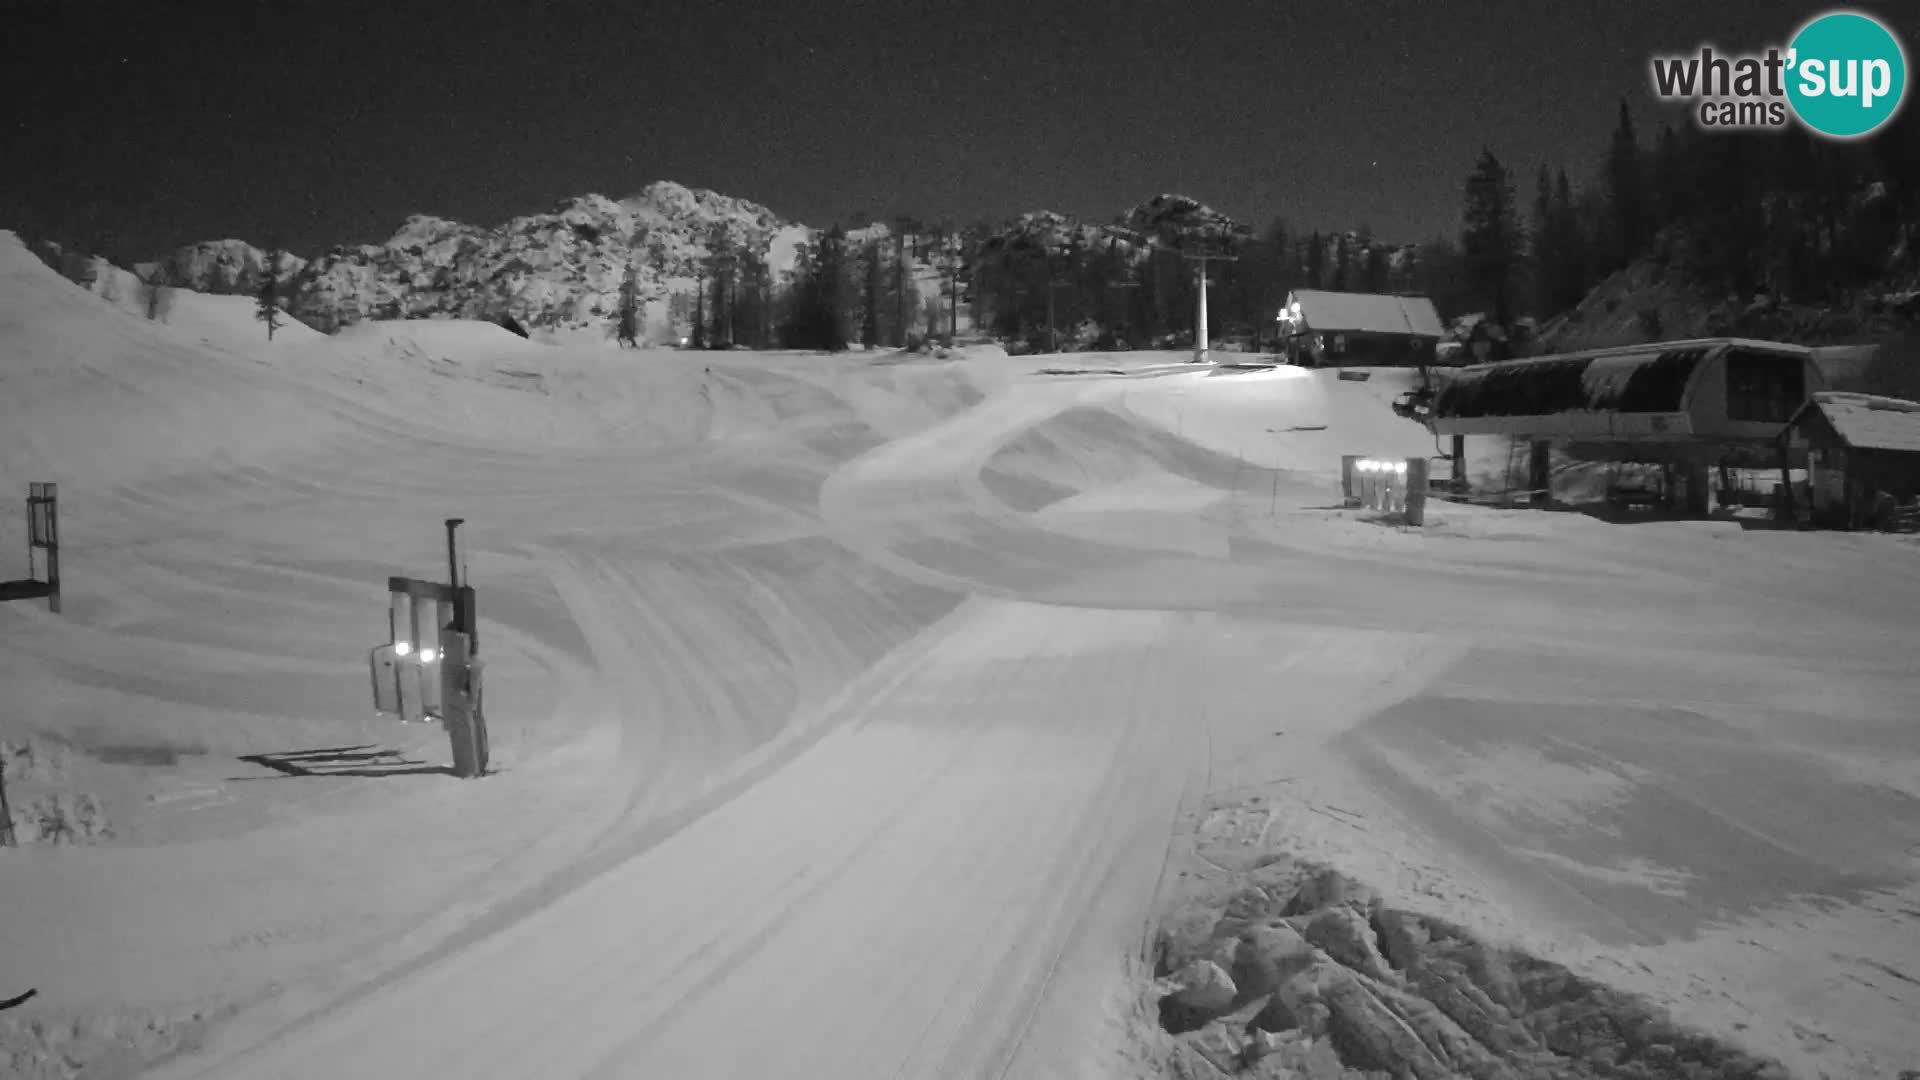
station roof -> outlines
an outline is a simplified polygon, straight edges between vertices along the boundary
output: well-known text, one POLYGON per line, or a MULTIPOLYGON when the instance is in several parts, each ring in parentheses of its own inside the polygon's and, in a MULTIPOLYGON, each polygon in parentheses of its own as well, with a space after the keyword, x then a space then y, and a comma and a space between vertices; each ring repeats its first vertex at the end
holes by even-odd
POLYGON ((1868 394, 1824 391, 1815 393, 1796 415, 1793 422, 1797 424, 1810 412, 1817 412, 1844 443, 1853 449, 1873 449, 1920 453, 1920 402, 1868 394))
POLYGON ((1570 411, 1667 413, 1678 412, 1692 376, 1713 344, 1686 342, 1665 349, 1530 359, 1472 366, 1448 372, 1436 391, 1433 415, 1456 418, 1552 415, 1570 411))
POLYGON ((1301 310, 1297 320, 1316 333, 1371 333, 1438 338, 1445 334, 1442 322, 1431 300, 1425 297, 1341 292, 1302 289, 1292 291, 1288 308, 1297 303, 1301 310))

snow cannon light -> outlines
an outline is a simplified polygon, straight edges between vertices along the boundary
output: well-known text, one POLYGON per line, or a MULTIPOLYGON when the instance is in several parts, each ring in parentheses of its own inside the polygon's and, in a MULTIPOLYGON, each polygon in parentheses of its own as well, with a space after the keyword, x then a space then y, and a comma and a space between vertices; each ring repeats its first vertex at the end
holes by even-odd
POLYGON ((394 641, 392 647, 395 655, 402 657, 408 656, 412 652, 412 647, 410 643, 404 640, 394 641))
POLYGON ((1355 465, 1359 472, 1370 474, 1405 474, 1407 470, 1407 463, 1403 460, 1360 459, 1355 465))
POLYGON ((427 647, 420 650, 418 657, 418 662, 422 664, 432 664, 436 662, 438 658, 437 650, 431 647, 427 647))
POLYGON ((1343 459, 1343 491, 1345 506, 1391 512, 1405 509, 1406 494, 1410 484, 1408 461, 1351 455, 1343 459))

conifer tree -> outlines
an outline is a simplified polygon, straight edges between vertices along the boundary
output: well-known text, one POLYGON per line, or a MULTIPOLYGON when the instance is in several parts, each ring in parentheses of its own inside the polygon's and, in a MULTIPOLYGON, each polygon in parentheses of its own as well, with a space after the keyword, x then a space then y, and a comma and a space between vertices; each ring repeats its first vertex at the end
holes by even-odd
POLYGON ((281 253, 276 249, 268 253, 261 287, 257 295, 256 318, 265 323, 269 342, 279 327, 279 287, 278 276, 281 253))
POLYGON ((1646 170, 1629 107, 1623 98, 1619 104, 1617 125, 1612 137, 1606 164, 1607 193, 1613 249, 1610 253, 1613 269, 1623 265, 1647 251, 1654 231, 1653 208, 1648 197, 1646 170))
POLYGON ((1521 256, 1521 238, 1510 175, 1490 149, 1484 149, 1467 183, 1464 222, 1461 243, 1466 281, 1476 302, 1483 304, 1499 326, 1511 325, 1515 312, 1515 291, 1521 256))

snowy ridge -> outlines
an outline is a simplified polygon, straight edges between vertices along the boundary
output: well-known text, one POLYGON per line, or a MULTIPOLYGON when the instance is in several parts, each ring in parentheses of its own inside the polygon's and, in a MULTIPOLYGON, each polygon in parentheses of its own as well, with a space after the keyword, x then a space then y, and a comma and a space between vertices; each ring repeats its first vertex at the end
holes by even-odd
MULTIPOLYGON (((268 278, 269 253, 237 238, 196 243, 178 248, 139 271, 159 274, 159 280, 167 284, 209 294, 257 294, 268 278)), ((274 265, 276 281, 300 273, 307 260, 283 251, 274 265)))
POLYGON ((690 308, 704 261, 721 243, 765 260, 776 281, 791 272, 797 247, 810 231, 783 221, 767 208, 745 200, 662 181, 620 201, 593 194, 565 199, 548 212, 515 218, 495 228, 486 228, 426 215, 413 215, 385 243, 335 249, 313 260, 294 280, 292 310, 325 331, 370 318, 393 319, 444 316, 491 321, 509 315, 527 326, 548 329, 611 328, 631 261, 643 315, 643 337, 651 341, 676 340, 687 315, 674 306, 690 308))

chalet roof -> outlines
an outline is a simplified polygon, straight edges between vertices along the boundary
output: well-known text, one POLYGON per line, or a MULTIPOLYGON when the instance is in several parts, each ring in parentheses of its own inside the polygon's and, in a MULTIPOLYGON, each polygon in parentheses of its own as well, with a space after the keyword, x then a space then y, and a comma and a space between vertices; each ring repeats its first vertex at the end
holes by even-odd
POLYGON ((1685 392, 1696 368, 1713 347, 1710 343, 1686 342, 1661 348, 1532 359, 1475 365, 1440 373, 1433 409, 1434 416, 1456 418, 1546 416, 1568 412, 1672 413, 1681 411, 1685 392))
POLYGON ((1443 325, 1433 304, 1429 298, 1302 289, 1292 292, 1289 304, 1300 304, 1302 321, 1315 332, 1378 333, 1438 338, 1444 335, 1443 325))
POLYGON ((1825 391, 1815 393, 1802 411, 1816 410, 1826 419, 1840 439, 1851 448, 1889 450, 1920 453, 1920 402, 1868 394, 1825 391))

